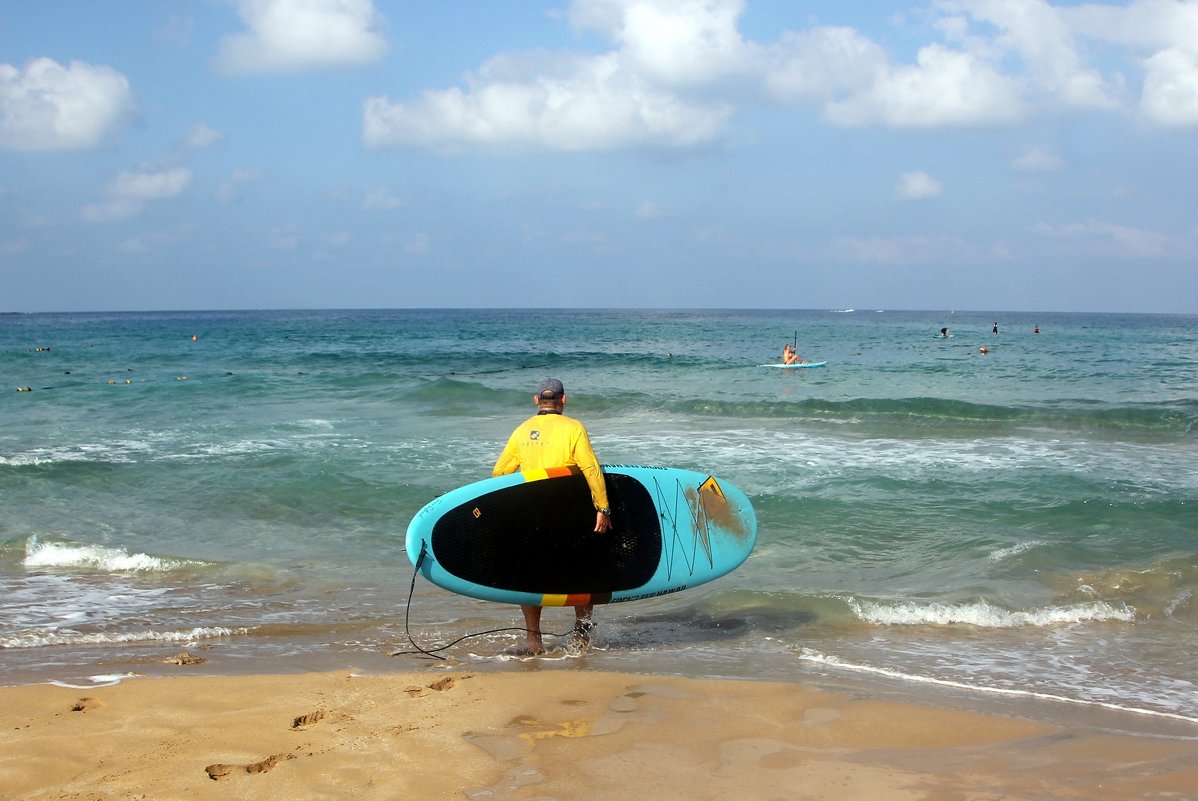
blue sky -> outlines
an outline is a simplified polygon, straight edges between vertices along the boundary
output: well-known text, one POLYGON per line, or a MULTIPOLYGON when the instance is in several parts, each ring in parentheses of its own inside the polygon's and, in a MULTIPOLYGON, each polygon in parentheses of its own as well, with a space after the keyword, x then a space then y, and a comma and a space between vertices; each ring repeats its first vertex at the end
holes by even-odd
POLYGON ((0 311, 382 307, 679 307, 943 309, 1198 312, 1198 2, 1051 3, 1040 0, 948 0, 860 3, 741 0, 582 0, 554 2, 415 3, 360 0, 124 0, 120 2, 0 0, 0 311))

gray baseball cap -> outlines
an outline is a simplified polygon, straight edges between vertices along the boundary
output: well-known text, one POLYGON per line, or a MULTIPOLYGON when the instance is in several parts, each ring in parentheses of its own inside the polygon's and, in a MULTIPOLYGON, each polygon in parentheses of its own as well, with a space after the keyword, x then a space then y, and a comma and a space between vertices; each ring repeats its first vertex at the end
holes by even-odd
POLYGON ((541 399, 550 400, 555 400, 560 398, 565 395, 565 390, 561 381, 555 378, 548 378, 540 381, 537 387, 537 397, 541 399))

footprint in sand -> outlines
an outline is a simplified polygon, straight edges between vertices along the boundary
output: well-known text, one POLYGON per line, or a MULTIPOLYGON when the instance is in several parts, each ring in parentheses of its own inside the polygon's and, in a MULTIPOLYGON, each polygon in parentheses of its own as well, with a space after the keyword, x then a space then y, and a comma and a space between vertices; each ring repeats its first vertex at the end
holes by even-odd
MULTIPOLYGON (((448 690, 456 686, 458 678, 447 676, 425 686, 412 685, 404 688, 404 692, 413 698, 423 697, 428 694, 427 690, 440 691, 448 690)), ((472 678, 472 674, 466 674, 459 678, 464 679, 472 678)))
POLYGON ((79 699, 76 703, 71 706, 71 711, 76 712, 85 712, 102 707, 105 704, 97 698, 88 697, 84 697, 79 699))
POLYGON ((294 730, 304 729, 311 726, 324 719, 329 714, 324 710, 316 710, 316 711, 297 717, 293 721, 291 727, 294 730))
POLYGON ((243 765, 214 764, 207 766, 205 770, 211 779, 217 781, 227 780, 242 774, 259 774, 269 772, 280 763, 294 758, 294 754, 276 754, 254 763, 243 765))
MULTIPOLYGON (((222 763, 218 763, 207 766, 205 770, 211 779, 218 781, 227 780, 239 775, 259 774, 268 772, 276 767, 281 762, 295 758, 296 754, 276 754, 257 762, 244 765, 234 765, 222 763)), ((328 717, 330 713, 325 710, 318 710, 293 718, 291 729, 295 731, 302 731, 314 725, 328 717)))

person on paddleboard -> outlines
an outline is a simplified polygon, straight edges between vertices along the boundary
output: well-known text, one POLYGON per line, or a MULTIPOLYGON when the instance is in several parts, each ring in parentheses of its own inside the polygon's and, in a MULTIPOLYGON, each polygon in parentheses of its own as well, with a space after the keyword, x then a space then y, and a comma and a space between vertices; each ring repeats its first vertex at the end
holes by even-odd
POLYGON ((783 364, 789 365, 805 363, 801 356, 799 356, 794 348, 790 343, 786 343, 782 352, 783 364))
MULTIPOLYGON (((533 399, 538 412, 515 429, 493 468, 492 476, 506 475, 521 470, 577 466, 587 480, 596 514, 594 532, 603 533, 611 529, 611 515, 603 473, 589 441, 589 436, 582 422, 563 414, 567 399, 563 383, 554 377, 540 381, 533 399)), ((521 605, 527 636, 527 650, 534 654, 543 652, 540 606, 521 605)), ((593 604, 575 606, 576 633, 580 641, 587 642, 592 626, 593 604)))

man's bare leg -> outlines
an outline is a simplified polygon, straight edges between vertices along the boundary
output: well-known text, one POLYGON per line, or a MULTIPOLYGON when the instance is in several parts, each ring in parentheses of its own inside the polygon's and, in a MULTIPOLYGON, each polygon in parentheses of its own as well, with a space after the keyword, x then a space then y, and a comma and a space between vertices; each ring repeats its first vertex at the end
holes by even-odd
POLYGON ((594 625, 592 620, 593 604, 575 606, 575 612, 576 620, 574 633, 578 643, 582 645, 588 645, 590 642, 590 635, 594 625))
POLYGON ((544 653, 540 623, 542 608, 539 606, 521 605, 522 611, 527 632, 526 646, 529 652, 533 654, 544 653))

